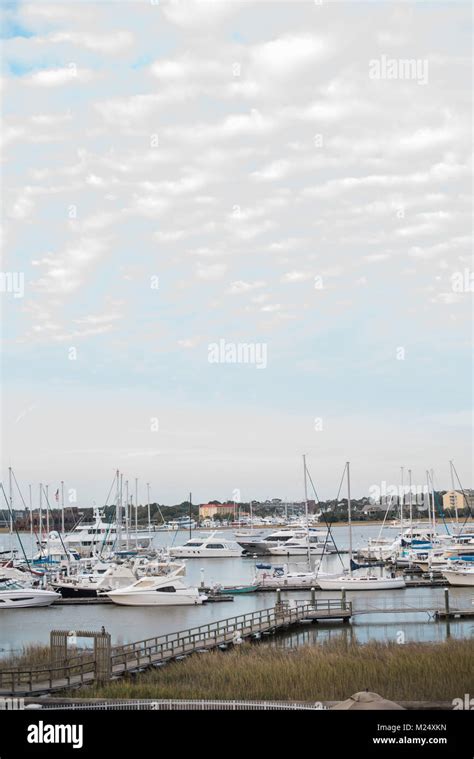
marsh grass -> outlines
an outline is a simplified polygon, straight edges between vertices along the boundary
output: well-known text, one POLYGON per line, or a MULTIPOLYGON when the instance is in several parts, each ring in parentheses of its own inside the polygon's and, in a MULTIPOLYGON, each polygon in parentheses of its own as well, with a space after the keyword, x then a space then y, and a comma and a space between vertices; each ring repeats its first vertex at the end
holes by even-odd
MULTIPOLYGON (((34 669, 50 666, 50 647, 42 645, 25 645, 18 653, 12 654, 7 657, 0 659, 0 671, 15 669, 34 669)), ((80 656, 85 660, 93 659, 93 654, 90 649, 77 649, 69 650, 69 661, 71 656, 80 656)))
MULTIPOLYGON (((158 669, 151 669, 144 673, 112 682, 102 687, 88 687, 80 691, 80 697, 180 699, 221 699, 319 701, 342 700, 354 693, 366 689, 379 693, 389 699, 404 701, 445 701, 474 691, 473 675, 474 640, 453 640, 441 643, 409 643, 401 646, 395 643, 372 642, 362 645, 355 642, 329 641, 317 646, 304 646, 294 649, 284 649, 247 643, 235 649, 224 652, 218 651, 190 656, 184 661, 170 663, 158 669)), ((78 698, 78 691, 74 691, 74 697, 78 698)))

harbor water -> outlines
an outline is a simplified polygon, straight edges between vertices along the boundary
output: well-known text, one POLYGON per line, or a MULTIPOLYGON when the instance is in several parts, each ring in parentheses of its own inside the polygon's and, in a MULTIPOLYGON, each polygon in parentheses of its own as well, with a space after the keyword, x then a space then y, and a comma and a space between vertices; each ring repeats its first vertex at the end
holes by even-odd
MULTIPOLYGON (((112 604, 68 605, 0 611, 0 657, 20 652, 25 645, 48 644, 51 629, 84 630, 100 630, 103 625, 111 634, 113 644, 121 644, 180 630, 274 606, 276 592, 267 592, 235 595, 232 602, 209 603, 201 606, 159 607, 129 607, 112 604)), ((364 643, 370 640, 405 642, 443 641, 449 635, 454 638, 472 637, 474 626, 472 618, 451 620, 449 624, 434 619, 427 610, 444 609, 444 587, 414 587, 399 590, 347 592, 347 598, 353 602, 354 611, 370 612, 354 616, 348 626, 338 622, 319 622, 276 636, 272 641, 277 645, 315 644, 329 638, 344 637, 364 643), (410 607, 410 612, 370 613, 372 609, 397 609, 410 607)), ((262 561, 278 565, 288 561, 279 556, 215 559, 187 559, 186 583, 198 586, 204 577, 205 586, 247 584, 254 578, 256 564, 262 561)), ((472 588, 450 587, 450 603, 452 608, 472 609, 474 596, 472 588)), ((380 525, 356 525, 352 526, 354 551, 366 544, 369 537, 376 537, 380 531, 380 525)), ((182 545, 190 536, 187 531, 154 534, 154 546, 182 545)), ((341 570, 341 558, 346 566, 349 558, 345 555, 334 555, 323 558, 322 571, 335 572, 341 570)), ((348 544, 348 526, 333 526, 333 532, 338 548, 345 549, 348 544)), ((281 599, 310 600, 310 589, 296 592, 282 592, 281 599)), ((289 557, 290 569, 304 571, 309 569, 304 557, 289 557)), ((316 591, 316 599, 340 598, 338 591, 316 591)), ((28 556, 32 554, 30 534, 21 534, 21 540, 28 556)), ((10 548, 10 535, 1 534, 0 547, 4 550, 10 548)), ((384 535, 396 537, 397 528, 385 528, 384 535)), ((14 547, 21 548, 14 536, 14 547)), ((232 538, 234 533, 226 531, 227 537, 232 538)))

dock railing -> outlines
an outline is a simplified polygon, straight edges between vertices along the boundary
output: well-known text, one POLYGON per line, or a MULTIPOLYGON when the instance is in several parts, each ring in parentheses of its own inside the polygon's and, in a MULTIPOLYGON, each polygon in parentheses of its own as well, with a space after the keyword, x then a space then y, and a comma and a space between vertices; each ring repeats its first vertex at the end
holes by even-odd
POLYGON ((212 622, 177 632, 157 636, 121 646, 112 648, 112 672, 116 666, 126 665, 128 661, 138 659, 143 666, 155 659, 166 659, 185 654, 192 650, 208 648, 231 643, 236 639, 258 634, 296 622, 317 611, 328 615, 339 612, 351 612, 351 603, 340 599, 318 599, 315 603, 307 602, 300 602, 281 608, 275 607, 259 610, 212 622))
MULTIPOLYGON (((110 676, 119 676, 127 671, 136 671, 142 668, 192 653, 240 642, 247 637, 256 636, 294 624, 306 618, 341 618, 352 613, 352 603, 342 599, 319 599, 313 602, 283 603, 271 608, 259 610, 212 622, 176 632, 165 634, 110 648, 110 676)), ((88 684, 98 679, 99 667, 97 658, 90 652, 68 657, 61 661, 46 665, 0 669, 0 690, 14 694, 32 691, 48 691, 88 684)))

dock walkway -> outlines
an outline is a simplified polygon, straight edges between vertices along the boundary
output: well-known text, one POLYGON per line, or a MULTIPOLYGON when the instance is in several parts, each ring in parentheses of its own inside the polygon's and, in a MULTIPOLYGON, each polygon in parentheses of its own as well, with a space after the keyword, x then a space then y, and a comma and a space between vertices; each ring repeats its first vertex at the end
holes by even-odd
POLYGON ((158 666, 168 661, 181 658, 194 653, 205 652, 235 644, 308 621, 331 620, 349 621, 352 615, 352 603, 342 598, 292 604, 281 602, 274 607, 236 616, 174 633, 166 634, 111 648, 104 667, 104 657, 84 656, 68 657, 67 652, 63 662, 37 668, 0 670, 0 696, 28 696, 52 693, 62 690, 114 679, 129 673, 139 672, 150 666, 158 666))

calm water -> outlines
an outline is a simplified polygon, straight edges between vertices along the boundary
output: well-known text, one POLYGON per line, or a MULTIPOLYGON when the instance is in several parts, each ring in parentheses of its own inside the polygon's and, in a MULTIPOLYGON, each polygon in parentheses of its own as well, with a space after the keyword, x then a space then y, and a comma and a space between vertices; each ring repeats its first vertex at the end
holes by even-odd
MULTIPOLYGON (((99 630, 103 624, 112 635, 113 643, 124 643, 186 628, 273 606, 275 596, 273 592, 236 596, 234 601, 194 607, 130 608, 113 605, 69 606, 32 609, 2 610, 0 614, 0 656, 19 650, 27 643, 48 643, 51 628, 99 630)), ((399 640, 403 634, 405 641, 439 641, 445 639, 447 634, 446 623, 432 621, 426 612, 417 613, 414 609, 422 607, 444 608, 443 588, 398 589, 398 591, 354 592, 346 594, 354 603, 354 609, 390 608, 410 605, 414 613, 394 614, 366 614, 354 617, 351 624, 327 623, 306 626, 293 633, 276 636, 274 640, 279 645, 296 645, 344 636, 363 642, 373 639, 382 640, 399 640)), ((187 560, 187 583, 200 584, 202 567, 206 586, 213 583, 234 584, 250 582, 254 575, 256 562, 268 560, 260 558, 187 560)), ((474 598, 472 588, 452 588, 450 592, 451 605, 470 609, 474 598)), ((364 525, 353 528, 353 548, 366 543, 368 537, 379 535, 380 526, 364 525)), ((473 620, 456 620, 448 625, 451 637, 471 637, 474 630, 473 620)), ((181 531, 177 534, 157 533, 154 538, 155 545, 183 544, 189 537, 187 532, 181 531)), ((346 548, 348 543, 348 527, 333 527, 337 547, 346 548)), ((341 566, 339 558, 333 556, 323 559, 323 571, 337 571, 341 566)), ((310 590, 290 593, 282 593, 282 597, 302 600, 310 598, 310 590)), ((304 570, 307 566, 301 557, 295 557, 290 567, 304 570)), ((0 538, 0 550, 9 548, 9 536, 2 534, 0 538)), ((336 598, 337 592, 316 592, 316 598, 336 598)), ((22 542, 30 555, 30 535, 22 535, 22 542)), ((396 528, 383 531, 385 535, 396 535, 396 528)), ((273 557, 275 564, 282 563, 278 557, 273 557)), ((349 562, 346 554, 344 563, 349 562)))

